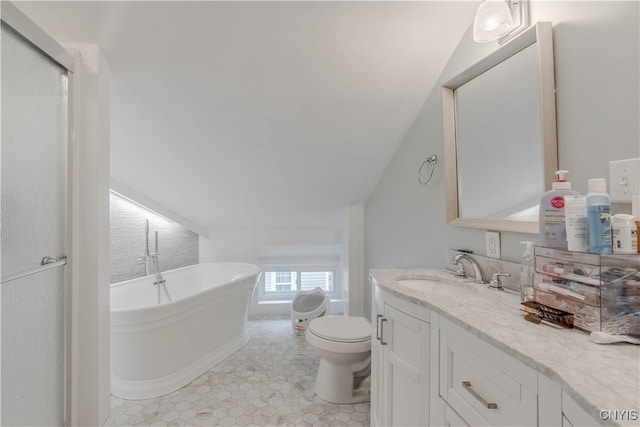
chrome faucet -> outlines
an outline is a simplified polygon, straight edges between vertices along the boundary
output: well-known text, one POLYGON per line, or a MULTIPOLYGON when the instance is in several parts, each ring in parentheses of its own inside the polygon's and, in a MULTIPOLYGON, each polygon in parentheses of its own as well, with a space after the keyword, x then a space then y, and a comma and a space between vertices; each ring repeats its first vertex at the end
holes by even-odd
POLYGON ((144 274, 145 276, 149 275, 150 264, 149 241, 149 224, 148 219, 145 222, 145 250, 143 256, 137 259, 137 264, 140 265, 144 264, 144 274))
POLYGON ((159 254, 158 247, 158 231, 155 231, 155 252, 149 254, 155 271, 156 281, 154 285, 160 284, 164 284, 165 280, 162 277, 161 271, 159 266, 159 262, 158 258, 159 254))
POLYGON ((157 286, 158 292, 157 291, 158 299, 158 304, 162 303, 161 302, 161 292, 160 287, 162 287, 167 298, 170 302, 172 301, 171 297, 166 286, 166 282, 162 275, 159 265, 159 261, 158 238, 158 231, 155 231, 155 251, 149 254, 155 271, 155 282, 152 284, 157 286))
POLYGON ((505 273, 499 272, 494 274, 493 274, 492 278, 490 282, 489 287, 490 289, 499 290, 504 290, 504 289, 500 280, 500 277, 509 277, 512 275, 509 273, 505 273))
POLYGON ((454 273, 456 277, 466 278, 468 275, 463 263, 462 264, 462 260, 465 260, 469 262, 473 268, 474 272, 474 283, 484 284, 488 283, 484 278, 480 267, 476 261, 468 255, 463 253, 457 253, 452 259, 452 263, 456 265, 457 269, 455 273, 454 273))

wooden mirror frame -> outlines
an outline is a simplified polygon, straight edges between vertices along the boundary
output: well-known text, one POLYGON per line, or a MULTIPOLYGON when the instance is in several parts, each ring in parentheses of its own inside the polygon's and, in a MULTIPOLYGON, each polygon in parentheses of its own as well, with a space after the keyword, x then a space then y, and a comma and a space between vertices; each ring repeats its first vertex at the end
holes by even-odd
POLYGON ((551 22, 539 22, 488 56, 445 83, 442 87, 443 130, 447 206, 447 222, 456 226, 536 234, 538 233, 538 223, 521 221, 477 218, 463 218, 459 217, 458 192, 458 178, 456 120, 454 93, 456 89, 531 45, 536 44, 537 48, 540 83, 540 115, 544 165, 544 189, 550 189, 556 173, 558 167, 554 66, 553 51, 552 26, 551 22))

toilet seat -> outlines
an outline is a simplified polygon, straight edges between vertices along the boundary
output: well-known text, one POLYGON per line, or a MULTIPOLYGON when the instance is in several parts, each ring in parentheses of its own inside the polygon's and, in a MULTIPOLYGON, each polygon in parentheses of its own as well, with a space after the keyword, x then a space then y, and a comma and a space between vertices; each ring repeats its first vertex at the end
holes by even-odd
POLYGON ((372 331, 371 326, 365 318, 361 317, 351 317, 330 316, 313 319, 307 330, 320 338, 332 341, 344 343, 360 343, 371 340, 371 335, 372 331))
POLYGON ((323 350, 348 354, 352 354, 364 352, 369 352, 371 348, 371 336, 372 330, 370 324, 365 318, 359 317, 349 317, 332 316, 316 318, 312 321, 307 329, 306 336, 307 341, 312 345, 323 350))

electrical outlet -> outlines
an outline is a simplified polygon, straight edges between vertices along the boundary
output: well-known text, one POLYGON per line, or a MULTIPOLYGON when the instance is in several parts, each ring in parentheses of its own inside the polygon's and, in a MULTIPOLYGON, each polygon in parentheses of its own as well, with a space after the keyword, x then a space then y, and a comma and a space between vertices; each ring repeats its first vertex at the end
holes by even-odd
POLYGON ((486 233, 486 255, 489 257, 500 259, 501 254, 500 247, 500 232, 488 231, 486 233))
POLYGON ((616 203, 631 203, 633 195, 640 194, 640 157, 633 159, 628 159, 609 162, 609 183, 611 202, 616 203))

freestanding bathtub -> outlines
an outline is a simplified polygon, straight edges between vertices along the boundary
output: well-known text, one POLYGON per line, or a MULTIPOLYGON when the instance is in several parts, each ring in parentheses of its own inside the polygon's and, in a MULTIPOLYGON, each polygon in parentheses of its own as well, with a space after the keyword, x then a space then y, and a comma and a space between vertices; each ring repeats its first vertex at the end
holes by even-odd
POLYGON ((146 399, 166 394, 181 388, 247 344, 246 322, 250 300, 261 271, 258 266, 244 263, 207 263, 176 269, 162 273, 173 302, 168 302, 163 289, 161 294, 162 302, 158 304, 157 286, 153 275, 111 285, 111 385, 113 394, 124 399, 146 399))

